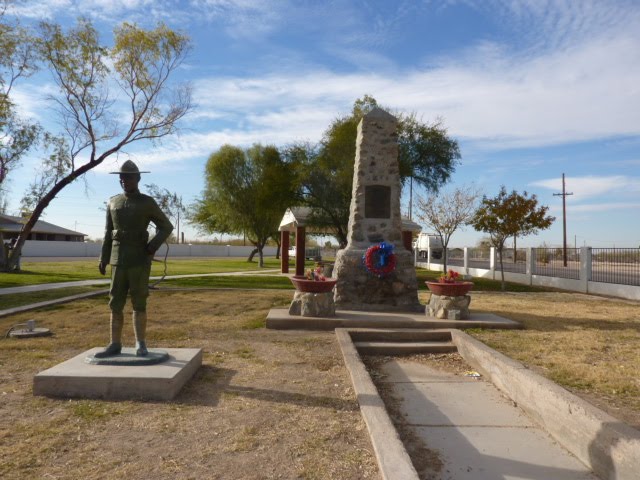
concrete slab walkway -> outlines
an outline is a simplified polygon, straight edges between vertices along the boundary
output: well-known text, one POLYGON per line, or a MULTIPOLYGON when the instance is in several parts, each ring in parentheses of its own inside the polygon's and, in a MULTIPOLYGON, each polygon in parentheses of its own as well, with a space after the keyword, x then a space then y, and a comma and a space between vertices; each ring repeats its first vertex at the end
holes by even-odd
POLYGON ((541 479, 568 480, 597 480, 588 468, 556 442, 489 382, 440 371, 423 364, 404 359, 393 359, 382 367, 385 377, 382 381, 387 383, 398 402, 397 406, 406 423, 430 451, 436 452, 443 464, 441 471, 427 472, 429 478, 437 478, 450 480, 541 479))

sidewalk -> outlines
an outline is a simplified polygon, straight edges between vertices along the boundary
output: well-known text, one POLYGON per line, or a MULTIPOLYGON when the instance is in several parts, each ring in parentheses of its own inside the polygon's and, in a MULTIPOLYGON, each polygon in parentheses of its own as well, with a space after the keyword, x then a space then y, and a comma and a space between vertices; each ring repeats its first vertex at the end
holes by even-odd
MULTIPOLYGON (((0 288, 0 295, 24 293, 49 290, 63 288, 83 286, 104 285, 111 283, 108 277, 103 279, 97 279, 65 282, 41 284, 29 285, 14 287, 0 288)), ((200 274, 168 275, 164 279, 174 279, 198 277, 242 275, 270 274, 275 273, 280 274, 278 269, 270 269, 266 270, 257 270, 200 274)), ((158 280, 162 276, 153 276, 149 280, 158 280)))
MULTIPOLYGON (((0 296, 5 295, 35 292, 71 287, 101 285, 109 285, 111 279, 95 279, 89 280, 42 284, 3 288, 0 289, 0 296)), ((31 304, 0 310, 0 318, 11 315, 53 305, 61 304, 108 293, 108 288, 92 291, 31 304)), ((238 275, 254 275, 258 274, 271 275, 275 273, 280 274, 278 269, 271 269, 269 270, 225 272, 206 274, 191 274, 166 276, 165 279, 173 279, 197 277, 221 276, 238 275)), ((150 280, 158 280, 163 277, 150 277, 150 280)))
POLYGON ((421 474, 421 478, 437 478, 455 480, 526 479, 583 480, 597 480, 590 470, 556 442, 489 382, 437 370, 423 364, 404 359, 393 359, 382 367, 385 377, 381 380, 391 388, 404 424, 417 438, 416 446, 422 457, 441 460, 431 462, 421 474))

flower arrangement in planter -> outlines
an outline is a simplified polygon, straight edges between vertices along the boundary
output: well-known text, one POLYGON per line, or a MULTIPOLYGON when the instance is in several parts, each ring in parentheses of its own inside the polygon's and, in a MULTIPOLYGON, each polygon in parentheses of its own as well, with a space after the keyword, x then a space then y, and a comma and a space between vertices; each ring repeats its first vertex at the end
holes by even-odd
POLYGON ((296 289, 301 292, 310 293, 326 293, 331 291, 337 282, 337 279, 327 278, 324 274, 324 269, 322 264, 317 263, 315 268, 306 270, 304 277, 296 276, 290 277, 290 279, 296 289))
POLYGON ((464 281, 462 277, 459 273, 452 270, 450 270, 439 277, 437 282, 425 282, 431 292, 436 295, 447 296, 465 296, 473 287, 473 282, 468 281, 464 281))
POLYGON ((446 273, 441 275, 438 279, 439 284, 440 283, 457 283, 462 282, 461 275, 457 272, 450 269, 446 273))

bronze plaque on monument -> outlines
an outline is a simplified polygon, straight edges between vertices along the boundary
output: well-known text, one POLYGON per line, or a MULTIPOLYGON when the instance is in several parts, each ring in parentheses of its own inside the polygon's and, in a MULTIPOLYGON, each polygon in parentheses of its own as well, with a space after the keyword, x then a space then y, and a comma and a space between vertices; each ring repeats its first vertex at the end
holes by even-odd
POLYGON ((365 186, 365 218, 391 218, 391 208, 390 201, 391 189, 389 186, 377 185, 365 186))

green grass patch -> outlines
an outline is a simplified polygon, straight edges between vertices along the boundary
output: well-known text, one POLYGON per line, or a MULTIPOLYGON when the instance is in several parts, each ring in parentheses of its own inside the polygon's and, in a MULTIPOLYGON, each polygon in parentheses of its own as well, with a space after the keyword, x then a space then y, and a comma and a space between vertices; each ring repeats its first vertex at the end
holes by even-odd
POLYGON ((258 329, 267 327, 266 326, 266 319, 261 314, 261 316, 250 319, 245 322, 240 328, 244 330, 258 329))
POLYGON ((122 413, 123 408, 117 405, 104 402, 99 402, 87 400, 71 401, 69 407, 73 415, 85 421, 91 422, 94 421, 107 420, 114 416, 122 413))
MULTIPOLYGON (((21 273, 0 273, 0 288, 37 284, 96 279, 106 278, 99 274, 97 266, 98 260, 91 260, 48 262, 23 262, 21 273)), ((261 270, 257 261, 249 262, 244 258, 236 258, 213 257, 205 259, 201 258, 193 259, 187 258, 167 259, 167 275, 199 274, 204 273, 222 273, 236 271, 242 271, 261 270)), ((264 260, 264 269, 280 269, 280 260, 270 257, 264 260)), ((164 262, 152 262, 151 276, 161 276, 164 271, 164 262)))
POLYGON ((56 289, 43 291, 23 293, 7 295, 0 295, 0 310, 18 307, 65 297, 98 290, 108 288, 108 285, 95 285, 97 286, 73 287, 56 289))
POLYGON ((288 277, 282 276, 268 276, 231 275, 227 276, 195 277, 194 278, 174 279, 165 280, 158 285, 160 289, 164 286, 169 287, 196 288, 226 288, 249 289, 279 289, 292 290, 293 286, 288 277))

